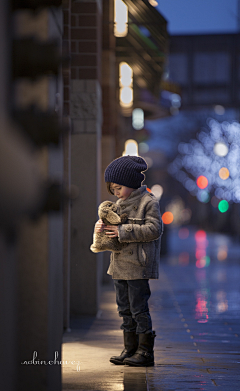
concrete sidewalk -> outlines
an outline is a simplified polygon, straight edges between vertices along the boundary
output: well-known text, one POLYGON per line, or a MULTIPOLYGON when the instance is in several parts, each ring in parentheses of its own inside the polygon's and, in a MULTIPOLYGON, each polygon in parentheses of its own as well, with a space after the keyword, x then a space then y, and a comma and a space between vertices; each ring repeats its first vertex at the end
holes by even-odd
POLYGON ((117 366, 109 362, 110 357, 121 352, 123 348, 123 332, 120 330, 121 320, 118 316, 113 285, 112 284, 108 287, 105 287, 102 294, 100 311, 96 318, 87 317, 73 320, 71 326, 71 333, 64 333, 62 352, 62 360, 73 362, 62 365, 62 370, 63 390, 110 391, 125 390, 138 391, 147 391, 146 376, 146 368, 132 368, 125 366, 117 366))
POLYGON ((112 390, 138 391, 207 390, 235 391, 240 389, 240 264, 240 246, 234 244, 222 236, 207 235, 207 252, 212 260, 207 267, 200 268, 196 267, 194 231, 184 243, 177 238, 177 233, 173 231, 171 235, 171 252, 161 263, 159 280, 150 280, 152 295, 149 303, 153 322, 153 327, 156 331, 155 348, 155 366, 147 368, 136 368, 125 366, 116 366, 108 361, 111 356, 120 353, 123 347, 122 341, 121 320, 118 316, 115 301, 115 293, 112 285, 103 291, 100 311, 97 318, 81 318, 72 322, 72 332, 64 335, 62 360, 76 362, 63 365, 63 390, 107 391, 112 390), (227 259, 219 261, 216 255, 217 243, 223 244, 229 248, 227 259), (186 263, 186 248, 189 252, 189 257, 186 263))

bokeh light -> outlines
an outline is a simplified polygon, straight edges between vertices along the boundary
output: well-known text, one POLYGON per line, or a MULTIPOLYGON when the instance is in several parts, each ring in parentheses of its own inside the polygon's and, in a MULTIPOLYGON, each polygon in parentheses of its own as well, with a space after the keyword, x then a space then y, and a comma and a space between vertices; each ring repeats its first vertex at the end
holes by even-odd
POLYGON ((174 219, 174 217, 172 213, 168 211, 166 212, 162 215, 162 219, 163 223, 167 225, 172 223, 174 219))
POLYGON ((198 241, 205 241, 207 238, 206 232, 203 230, 198 230, 195 234, 195 240, 198 241))
POLYGON ((215 196, 214 195, 211 199, 211 205, 215 208, 217 208, 218 207, 219 199, 215 196))
POLYGON ((163 187, 157 184, 155 185, 153 185, 151 189, 151 191, 158 200, 160 200, 161 197, 163 193, 163 187))
POLYGON ((209 314, 208 316, 209 298, 209 292, 207 289, 203 288, 202 289, 197 291, 196 294, 196 300, 195 315, 195 319, 196 319, 198 323, 204 323, 208 322, 209 314))
POLYGON ((209 266, 210 262, 210 258, 209 256, 205 256, 201 258, 199 258, 196 262, 196 267, 199 268, 203 268, 209 266))
POLYGON ((139 150, 140 154, 143 154, 148 152, 149 151, 149 147, 147 143, 143 142, 139 143, 139 150))
POLYGON ((223 115, 225 112, 225 108, 221 105, 216 105, 214 108, 215 113, 219 115, 223 115))
POLYGON ((229 203, 225 200, 221 200, 218 205, 218 208, 221 213, 225 213, 229 208, 229 203))
POLYGON ((125 143, 125 148, 122 155, 125 156, 127 155, 138 156, 138 144, 135 140, 131 139, 128 139, 125 143))
POLYGON ((117 37, 123 37, 127 35, 128 29, 128 8, 126 4, 121 0, 115 0, 114 14, 114 35, 117 37))
POLYGON ((178 232, 178 235, 180 239, 187 239, 189 236, 189 229, 187 228, 180 228, 178 232))
POLYGON ((210 197, 209 193, 205 190, 203 190, 197 194, 197 198, 202 202, 206 203, 209 202, 210 198, 210 197))
POLYGON ((178 146, 179 154, 169 166, 168 171, 175 178, 194 196, 201 202, 208 202, 207 194, 201 191, 205 189, 208 192, 211 199, 211 204, 216 207, 217 200, 213 196, 228 202, 240 203, 240 181, 239 177, 240 165, 240 123, 235 121, 229 122, 225 120, 221 123, 214 118, 208 118, 205 125, 196 136, 196 139, 193 139, 188 142, 180 142, 178 146), (206 177, 205 181, 202 177, 206 177))
POLYGON ((202 175, 198 177, 197 180, 197 184, 200 189, 205 189, 208 185, 208 179, 204 176, 202 175))
POLYGON ((219 177, 224 180, 228 179, 230 174, 228 169, 226 167, 222 167, 219 171, 219 177))
POLYGON ((207 254, 207 250, 208 244, 207 235, 205 231, 203 230, 199 230, 195 233, 196 247, 195 255, 196 257, 196 267, 200 269, 200 268, 204 268, 210 265, 210 258, 207 254))
POLYGON ((181 211, 181 216, 180 214, 181 223, 184 224, 188 224, 190 221, 192 216, 192 212, 190 208, 186 208, 182 210, 181 211))
POLYGON ((183 252, 179 254, 179 264, 182 266, 187 266, 189 263, 189 253, 187 252, 183 252))
POLYGON ((143 128, 144 126, 144 113, 142 109, 140 108, 135 108, 132 113, 132 125, 134 129, 139 130, 143 128))
POLYGON ((227 246, 220 246, 217 253, 217 259, 220 261, 224 261, 226 260, 228 255, 228 251, 227 246))
POLYGON ((226 156, 228 153, 228 147, 225 143, 221 142, 217 142, 214 146, 214 149, 213 150, 216 155, 222 157, 226 156))

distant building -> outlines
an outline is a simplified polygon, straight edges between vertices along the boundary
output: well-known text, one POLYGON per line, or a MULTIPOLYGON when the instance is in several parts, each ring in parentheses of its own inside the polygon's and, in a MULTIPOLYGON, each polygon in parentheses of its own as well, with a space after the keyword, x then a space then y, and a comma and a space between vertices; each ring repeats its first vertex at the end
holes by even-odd
POLYGON ((199 35, 181 35, 171 36, 170 40, 169 69, 169 80, 179 85, 181 89, 182 105, 182 109, 191 109, 216 105, 221 105, 225 107, 238 107, 240 103, 240 33, 234 34, 221 34, 199 35))

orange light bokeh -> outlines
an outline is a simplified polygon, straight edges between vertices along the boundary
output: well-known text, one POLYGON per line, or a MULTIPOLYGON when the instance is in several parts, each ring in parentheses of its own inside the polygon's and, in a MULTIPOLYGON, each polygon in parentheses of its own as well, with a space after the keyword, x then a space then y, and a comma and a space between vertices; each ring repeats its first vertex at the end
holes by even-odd
POLYGON ((204 176, 203 175, 198 177, 196 182, 198 187, 201 189, 205 189, 208 185, 208 179, 204 176))
POLYGON ((228 169, 226 167, 222 167, 219 171, 219 177, 224 180, 228 179, 230 174, 228 169))
POLYGON ((162 220, 164 224, 171 224, 173 222, 174 218, 172 213, 168 211, 166 212, 162 215, 162 220))
POLYGON ((228 247, 225 245, 221 246, 220 246, 217 253, 217 259, 220 261, 225 261, 227 259, 228 255, 228 247))

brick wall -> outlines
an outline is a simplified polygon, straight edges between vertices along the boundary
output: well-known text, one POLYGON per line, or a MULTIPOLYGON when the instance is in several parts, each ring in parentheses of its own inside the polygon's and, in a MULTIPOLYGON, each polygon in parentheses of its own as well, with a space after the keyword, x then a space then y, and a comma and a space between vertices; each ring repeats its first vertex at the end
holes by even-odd
MULTIPOLYGON (((70 56, 71 50, 71 0, 64 0, 63 3, 63 38, 62 42, 63 56, 70 56)), ((63 114, 68 116, 70 113, 70 86, 71 70, 71 66, 69 62, 69 65, 63 68, 63 73, 64 93, 64 97, 63 114)))
POLYGON ((100 11, 98 2, 76 2, 72 3, 71 16, 71 79, 94 79, 100 81, 101 77, 101 20, 102 16, 100 11))

